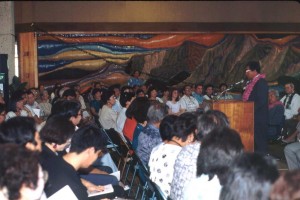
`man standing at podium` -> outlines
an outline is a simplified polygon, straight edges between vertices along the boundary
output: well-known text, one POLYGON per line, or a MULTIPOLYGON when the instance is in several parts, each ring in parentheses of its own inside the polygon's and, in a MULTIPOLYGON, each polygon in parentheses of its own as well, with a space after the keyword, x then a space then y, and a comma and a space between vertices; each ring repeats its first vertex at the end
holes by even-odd
POLYGON ((246 76, 249 80, 246 86, 245 90, 243 94, 243 101, 254 101, 254 150, 259 153, 263 155, 267 155, 267 139, 268 117, 268 85, 264 74, 260 74, 260 64, 257 62, 249 62, 246 66, 246 76))

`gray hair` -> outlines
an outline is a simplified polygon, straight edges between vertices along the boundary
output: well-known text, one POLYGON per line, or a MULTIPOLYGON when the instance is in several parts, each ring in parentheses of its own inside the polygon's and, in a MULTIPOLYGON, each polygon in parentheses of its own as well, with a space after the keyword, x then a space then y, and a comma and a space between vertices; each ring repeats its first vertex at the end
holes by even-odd
POLYGON ((147 113, 148 123, 157 123, 161 121, 167 114, 168 112, 168 108, 165 104, 159 103, 153 103, 149 108, 147 113))
POLYGON ((278 100, 279 97, 279 92, 278 91, 274 89, 270 89, 269 92, 269 93, 273 93, 278 100))

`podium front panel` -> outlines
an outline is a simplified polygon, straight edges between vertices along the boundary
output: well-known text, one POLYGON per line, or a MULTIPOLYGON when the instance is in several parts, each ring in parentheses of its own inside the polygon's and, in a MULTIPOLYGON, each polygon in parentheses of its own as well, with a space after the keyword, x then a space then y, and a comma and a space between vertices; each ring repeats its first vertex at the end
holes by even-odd
POLYGON ((213 102, 211 107, 215 110, 217 110, 221 111, 226 114, 230 122, 230 127, 234 129, 240 134, 241 138, 242 141, 246 151, 251 152, 255 151, 254 150, 254 103, 252 102, 234 101, 228 101, 223 100, 223 101, 219 100, 221 101, 213 102))

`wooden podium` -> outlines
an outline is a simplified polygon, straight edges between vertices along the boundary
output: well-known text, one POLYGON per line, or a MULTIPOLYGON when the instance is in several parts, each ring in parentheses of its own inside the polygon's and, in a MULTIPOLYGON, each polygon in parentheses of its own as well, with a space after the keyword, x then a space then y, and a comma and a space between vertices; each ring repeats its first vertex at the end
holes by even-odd
POLYGON ((242 142, 244 146, 246 151, 250 152, 254 152, 254 103, 252 102, 247 102, 232 100, 220 100, 218 101, 213 101, 211 105, 212 105, 212 109, 221 111, 226 114, 229 119, 230 123, 230 127, 234 129, 240 134, 242 142))

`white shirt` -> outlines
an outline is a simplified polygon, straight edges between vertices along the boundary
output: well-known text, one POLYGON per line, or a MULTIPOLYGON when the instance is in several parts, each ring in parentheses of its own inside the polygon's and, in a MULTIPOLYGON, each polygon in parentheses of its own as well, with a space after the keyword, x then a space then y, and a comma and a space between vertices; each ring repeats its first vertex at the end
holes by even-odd
POLYGON ((185 95, 179 100, 179 101, 181 108, 184 109, 189 112, 196 111, 199 106, 198 102, 193 96, 189 96, 189 97, 185 95))
MULTIPOLYGON (((13 111, 9 111, 6 115, 6 120, 8 120, 9 119, 17 116, 13 111)), ((27 111, 23 110, 21 110, 20 115, 20 116, 27 117, 28 115, 27 111)))
POLYGON ((173 178, 174 166, 176 158, 181 149, 181 147, 177 145, 175 145, 162 143, 153 148, 153 149, 151 153, 149 161, 150 175, 150 179, 159 186, 162 192, 165 196, 166 197, 170 195, 171 183, 173 178))
POLYGON ((116 128, 115 130, 123 137, 124 141, 126 141, 125 139, 122 130, 123 132, 123 128, 126 120, 126 110, 128 109, 123 107, 120 112, 117 118, 116 123, 116 128))
MULTIPOLYGON (((294 95, 290 105, 287 109, 285 104, 284 106, 285 108, 284 116, 285 114, 285 119, 288 120, 286 119, 291 119, 293 116, 298 114, 298 110, 300 107, 300 97, 296 92, 295 95, 294 95)), ((280 100, 283 104, 284 102, 287 97, 286 95, 280 100)), ((287 98, 286 104, 287 104, 288 100, 287 98)))
POLYGON ((171 101, 167 101, 166 104, 169 108, 170 110, 171 108, 171 112, 175 114, 176 112, 177 114, 180 110, 180 104, 178 100, 176 103, 174 103, 171 101))
POLYGON ((111 108, 110 108, 106 105, 104 105, 99 111, 99 121, 101 125, 102 125, 104 129, 108 129, 112 128, 116 129, 116 124, 117 116, 118 116, 116 112, 111 108))
POLYGON ((219 181, 218 177, 215 175, 212 180, 209 181, 209 179, 208 175, 206 175, 202 174, 201 176, 194 179, 185 187, 184 192, 184 200, 219 200, 219 196, 222 188, 219 181))

